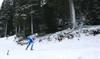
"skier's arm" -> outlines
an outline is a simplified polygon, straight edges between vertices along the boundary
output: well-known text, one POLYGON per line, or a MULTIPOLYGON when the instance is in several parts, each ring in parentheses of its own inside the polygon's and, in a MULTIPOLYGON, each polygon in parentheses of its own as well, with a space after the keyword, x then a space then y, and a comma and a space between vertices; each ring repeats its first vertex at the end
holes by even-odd
POLYGON ((32 38, 33 43, 35 39, 36 38, 32 38))

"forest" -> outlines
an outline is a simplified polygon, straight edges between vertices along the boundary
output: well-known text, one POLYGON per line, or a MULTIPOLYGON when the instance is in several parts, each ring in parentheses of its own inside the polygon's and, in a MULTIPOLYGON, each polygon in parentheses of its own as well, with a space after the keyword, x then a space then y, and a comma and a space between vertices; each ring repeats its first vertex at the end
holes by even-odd
POLYGON ((69 29, 74 29, 81 28, 85 26, 89 26, 100 25, 100 0, 22 0, 24 1, 20 0, 3 0, 3 1, 0 12, 0 36, 2 37, 8 35, 12 35, 16 34, 20 36, 26 37, 28 35, 36 33, 39 33, 39 37, 40 36, 47 34, 52 33, 66 29, 71 28, 69 29))

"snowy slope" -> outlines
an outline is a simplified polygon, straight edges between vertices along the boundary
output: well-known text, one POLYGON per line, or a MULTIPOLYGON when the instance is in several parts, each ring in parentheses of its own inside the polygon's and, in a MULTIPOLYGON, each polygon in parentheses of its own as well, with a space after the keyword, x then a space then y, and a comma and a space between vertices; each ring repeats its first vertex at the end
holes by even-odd
MULTIPOLYGON (((27 45, 22 45, 24 46, 18 45, 12 40, 14 40, 14 36, 10 36, 7 40, 5 36, 5 38, 0 38, 0 59, 100 59, 100 34, 99 34, 95 36, 89 35, 91 36, 86 36, 82 33, 81 32, 80 40, 76 40, 79 38, 75 37, 74 39, 70 40, 69 40, 66 38, 60 42, 56 41, 50 41, 52 42, 44 41, 39 43, 37 40, 34 45, 34 50, 32 51, 30 50, 30 46, 28 50, 25 50, 25 49, 27 45), (7 55, 7 51, 9 50, 9 55, 7 55)), ((52 34, 55 35, 58 33, 61 33, 59 32, 52 34)), ((37 39, 38 41, 41 37, 37 39)), ((65 29, 64 31, 66 31, 65 29)))

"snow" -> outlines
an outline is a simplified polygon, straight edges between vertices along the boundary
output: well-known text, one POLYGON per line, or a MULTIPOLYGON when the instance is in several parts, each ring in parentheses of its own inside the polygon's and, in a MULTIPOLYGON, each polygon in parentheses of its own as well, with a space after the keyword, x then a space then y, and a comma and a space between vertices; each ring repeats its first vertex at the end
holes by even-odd
MULTIPOLYGON (((99 34, 95 36, 91 35, 87 36, 83 33, 80 33, 81 36, 80 37, 74 37, 73 39, 69 40, 66 38, 65 38, 60 42, 53 40, 49 42, 50 41, 45 40, 39 43, 38 40, 42 38, 48 37, 49 35, 47 35, 42 37, 38 37, 36 42, 34 44, 34 49, 35 50, 31 51, 29 46, 28 50, 25 50, 25 49, 27 45, 22 45, 24 46, 18 45, 17 44, 14 40, 15 35, 13 36, 11 36, 7 39, 6 37, 2 38, 0 38, 0 59, 100 59, 100 34, 99 34), (7 55, 8 49, 9 51, 9 55, 7 55), (79 41, 78 39, 79 38, 79 41)), ((69 30, 64 30, 59 32, 58 32, 51 34, 49 34, 51 35, 51 39, 55 39, 53 38, 54 34, 56 37, 57 35, 58 34, 69 30)), ((95 29, 99 27, 89 27, 91 28, 88 28, 88 29, 92 30, 90 29, 95 29)))
POLYGON ((3 0, 0 0, 0 11, 1 9, 1 8, 3 0))

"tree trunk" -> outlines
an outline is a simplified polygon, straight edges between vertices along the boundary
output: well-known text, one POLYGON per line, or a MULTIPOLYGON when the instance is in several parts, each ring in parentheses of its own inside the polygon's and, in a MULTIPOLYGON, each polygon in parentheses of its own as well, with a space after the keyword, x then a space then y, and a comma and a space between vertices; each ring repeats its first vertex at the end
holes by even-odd
POLYGON ((71 26, 70 27, 71 29, 75 29, 76 25, 75 12, 73 0, 69 0, 70 13, 70 18, 71 22, 70 20, 71 24, 70 23, 71 26))
POLYGON ((33 17, 31 13, 31 34, 33 34, 33 17))
MULTIPOLYGON (((31 29, 31 34, 33 34, 33 18, 32 14, 34 13, 31 13, 31 29)), ((31 12, 32 12, 33 7, 32 9, 32 7, 34 6, 31 6, 31 12)), ((31 4, 32 4, 32 0, 31 0, 31 4)))
POLYGON ((19 26, 19 37, 20 35, 20 24, 19 26))
POLYGON ((7 27, 8 21, 6 21, 6 25, 5 34, 5 38, 7 34, 7 27))
POLYGON ((15 33, 17 36, 17 25, 15 28, 15 33))
POLYGON ((24 21, 23 29, 24 33, 23 32, 24 35, 24 39, 25 37, 25 19, 24 21))

